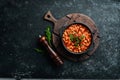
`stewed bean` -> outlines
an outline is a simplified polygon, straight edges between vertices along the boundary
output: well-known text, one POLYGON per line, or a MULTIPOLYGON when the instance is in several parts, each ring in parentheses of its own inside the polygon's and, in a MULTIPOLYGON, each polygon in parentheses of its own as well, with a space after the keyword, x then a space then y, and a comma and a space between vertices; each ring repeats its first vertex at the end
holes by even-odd
POLYGON ((91 33, 88 28, 82 25, 83 24, 76 24, 78 23, 71 25, 63 32, 62 39, 65 46, 69 51, 76 53, 82 52, 87 50, 89 47, 91 43, 92 38, 90 37, 92 37, 91 33), (71 35, 73 36, 70 36, 71 35))

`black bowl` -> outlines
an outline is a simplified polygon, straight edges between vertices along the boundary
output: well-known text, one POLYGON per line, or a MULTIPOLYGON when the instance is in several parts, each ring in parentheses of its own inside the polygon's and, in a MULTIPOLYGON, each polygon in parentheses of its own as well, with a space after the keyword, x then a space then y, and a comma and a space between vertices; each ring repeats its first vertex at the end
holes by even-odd
POLYGON ((92 29, 91 31, 90 27, 83 23, 73 23, 69 25, 64 25, 60 30, 60 35, 62 44, 66 51, 70 53, 71 54, 77 55, 81 55, 81 54, 89 52, 91 49, 92 51, 93 45, 93 38, 92 29), (62 37, 65 30, 72 25, 75 24, 80 24, 87 28, 89 30, 91 34, 91 43, 89 47, 87 48, 88 49, 82 52, 78 52, 78 53, 70 51, 71 50, 67 49, 63 41, 62 37))

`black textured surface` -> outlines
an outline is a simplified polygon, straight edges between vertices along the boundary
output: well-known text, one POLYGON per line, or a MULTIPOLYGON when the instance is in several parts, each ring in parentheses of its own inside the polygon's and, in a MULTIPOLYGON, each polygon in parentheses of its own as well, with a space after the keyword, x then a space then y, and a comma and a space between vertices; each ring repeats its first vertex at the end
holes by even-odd
POLYGON ((120 0, 0 0, 0 77, 4 77, 21 78, 25 77, 30 78, 120 78, 120 0), (65 59, 64 60, 64 65, 58 68, 55 67, 47 54, 43 53, 40 54, 34 51, 34 48, 38 47, 37 41, 39 33, 40 34, 44 35, 44 31, 46 27, 46 26, 51 25, 53 24, 48 22, 43 19, 44 14, 50 9, 54 16, 58 19, 70 13, 79 12, 87 15, 93 19, 98 27, 99 28, 101 37, 100 41, 100 45, 96 52, 87 60, 83 62, 77 62, 77 63, 69 61, 65 59))

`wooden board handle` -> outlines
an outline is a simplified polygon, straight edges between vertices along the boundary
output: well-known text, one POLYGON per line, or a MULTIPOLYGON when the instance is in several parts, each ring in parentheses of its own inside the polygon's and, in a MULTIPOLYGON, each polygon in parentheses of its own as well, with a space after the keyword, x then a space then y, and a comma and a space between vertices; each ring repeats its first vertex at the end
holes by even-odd
POLYGON ((50 11, 49 11, 45 14, 44 19, 52 22, 55 24, 57 20, 54 18, 50 11))

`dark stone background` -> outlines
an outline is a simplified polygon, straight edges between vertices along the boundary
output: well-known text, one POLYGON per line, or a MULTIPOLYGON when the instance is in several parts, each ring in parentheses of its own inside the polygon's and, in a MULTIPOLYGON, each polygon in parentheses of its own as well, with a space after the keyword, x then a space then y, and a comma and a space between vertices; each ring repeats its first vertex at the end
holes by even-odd
POLYGON ((0 0, 0 77, 24 78, 78 78, 83 78, 81 79, 88 78, 120 78, 120 0, 0 0), (46 53, 38 53, 34 51, 34 48, 38 47, 38 35, 41 34, 43 35, 45 29, 47 25, 53 26, 53 24, 44 20, 43 18, 44 14, 49 10, 53 13, 54 17, 58 19, 70 13, 79 12, 89 16, 90 17, 94 20, 96 24, 100 31, 100 36, 101 36, 99 48, 97 50, 89 59, 83 62, 77 62, 77 63, 69 61, 65 59, 64 60, 64 65, 58 68, 54 66, 54 65, 49 57, 46 53))

